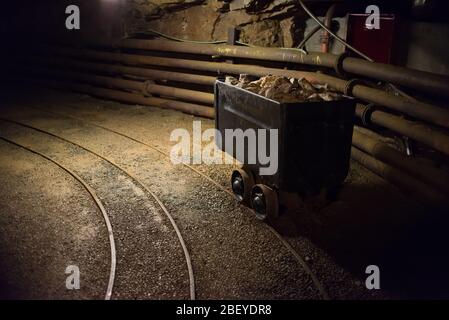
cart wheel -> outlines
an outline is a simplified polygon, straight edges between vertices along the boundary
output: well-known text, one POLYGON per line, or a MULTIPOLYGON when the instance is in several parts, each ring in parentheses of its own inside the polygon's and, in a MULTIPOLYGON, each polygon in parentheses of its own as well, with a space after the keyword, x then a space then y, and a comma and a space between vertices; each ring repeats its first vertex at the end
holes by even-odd
POLYGON ((252 188, 251 193, 251 204, 256 214, 256 217, 260 220, 271 220, 278 217, 278 208, 279 210, 278 197, 277 192, 263 184, 257 184, 252 188))
POLYGON ((251 190, 254 184, 254 179, 251 173, 241 169, 233 171, 231 178, 231 184, 233 192, 235 196, 239 202, 249 203, 250 198, 251 190))

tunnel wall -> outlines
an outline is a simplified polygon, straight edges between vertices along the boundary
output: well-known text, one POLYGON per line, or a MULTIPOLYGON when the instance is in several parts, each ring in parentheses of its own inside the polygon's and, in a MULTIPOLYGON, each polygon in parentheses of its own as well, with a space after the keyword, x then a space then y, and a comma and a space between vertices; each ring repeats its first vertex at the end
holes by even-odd
MULTIPOLYGON (((0 36, 8 41, 18 43, 28 39, 43 41, 61 40, 75 42, 79 41, 121 37, 154 30, 184 39, 204 41, 217 40, 226 40, 228 31, 232 27, 239 28, 241 32, 239 40, 254 45, 274 47, 295 47, 315 25, 298 7, 295 0, 235 0, 231 2, 215 0, 56 0, 39 1, 24 0, 4 3, 0 12, 0 36), (67 16, 64 9, 71 4, 79 5, 81 13, 81 30, 65 30, 65 20, 67 16)), ((404 48, 399 59, 395 63, 417 69, 443 74, 449 74, 449 63, 444 39, 448 36, 449 24, 444 21, 409 21, 408 30, 397 38, 404 48)), ((310 39, 307 45, 308 51, 319 51, 321 31, 310 39)), ((336 19, 339 25, 338 36, 345 38, 348 19, 341 15, 336 19)), ((323 2, 319 5, 310 2, 312 9, 321 18, 331 2, 323 2)), ((338 54, 344 51, 344 47, 334 40, 331 45, 331 52, 338 54)), ((386 8, 381 10, 400 10, 386 8)))

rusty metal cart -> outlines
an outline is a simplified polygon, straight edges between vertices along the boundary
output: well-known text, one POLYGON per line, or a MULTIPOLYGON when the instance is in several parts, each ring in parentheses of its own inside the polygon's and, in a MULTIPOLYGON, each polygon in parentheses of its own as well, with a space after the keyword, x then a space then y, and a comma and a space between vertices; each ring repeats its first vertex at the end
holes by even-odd
MULTIPOLYGON (((225 152, 226 138, 225 129, 278 129, 277 171, 271 175, 259 175, 259 169, 263 167, 257 157, 255 163, 248 163, 248 140, 245 139, 244 157, 238 160, 235 148, 228 153, 243 164, 243 168, 233 172, 231 178, 232 189, 238 201, 251 206, 260 220, 274 219, 280 214, 279 191, 295 193, 303 197, 319 194, 324 190, 330 190, 339 186, 348 175, 355 107, 355 100, 345 98, 341 100, 325 102, 281 103, 218 80, 215 83, 215 105, 216 117, 215 124, 222 137, 222 143, 217 145, 225 152)), ((260 143, 268 143, 265 150, 270 150, 269 139, 260 143)), ((258 135, 256 146, 260 147, 258 135)))

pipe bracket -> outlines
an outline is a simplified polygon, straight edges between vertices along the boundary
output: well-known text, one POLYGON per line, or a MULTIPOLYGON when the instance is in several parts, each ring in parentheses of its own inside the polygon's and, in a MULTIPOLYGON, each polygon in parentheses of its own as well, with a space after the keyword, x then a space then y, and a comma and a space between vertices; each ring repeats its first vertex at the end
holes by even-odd
POLYGON ((343 68, 343 62, 346 57, 348 57, 348 55, 345 51, 344 53, 337 55, 335 61, 334 59, 334 63, 333 67, 337 75, 338 75, 341 77, 346 77, 347 75, 347 74, 343 68))
POLYGON ((364 126, 369 126, 371 123, 371 117, 373 112, 376 111, 376 106, 373 104, 370 104, 366 105, 361 115, 361 120, 364 126))
POLYGON ((357 85, 363 85, 364 83, 362 80, 358 79, 352 79, 346 82, 346 83, 343 91, 344 95, 349 96, 353 96, 353 88, 357 85))
POLYGON ((151 80, 145 80, 142 87, 142 92, 144 96, 148 97, 152 97, 153 95, 151 94, 149 89, 149 85, 151 85, 155 84, 155 82, 151 80))

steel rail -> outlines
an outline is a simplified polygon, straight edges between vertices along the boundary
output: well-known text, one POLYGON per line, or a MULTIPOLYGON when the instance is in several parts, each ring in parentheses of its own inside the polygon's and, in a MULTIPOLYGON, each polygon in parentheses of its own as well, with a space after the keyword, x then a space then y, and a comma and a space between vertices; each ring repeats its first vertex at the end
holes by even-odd
POLYGON ((177 236, 179 242, 182 248, 185 258, 187 266, 189 276, 190 290, 190 296, 191 300, 195 300, 195 283, 193 269, 190 254, 180 231, 174 219, 160 199, 142 182, 139 179, 116 163, 112 160, 105 157, 92 150, 77 143, 48 131, 35 127, 25 123, 10 119, 0 118, 1 120, 13 123, 45 134, 56 138, 67 143, 74 145, 102 159, 118 169, 130 177, 148 193, 156 202, 169 220, 177 236))
MULTIPOLYGON (((66 172, 79 182, 83 187, 89 194, 102 214, 104 220, 108 231, 108 235, 110 246, 110 258, 111 260, 110 273, 106 293, 105 300, 110 300, 112 295, 113 287, 115 278, 116 268, 116 249, 115 242, 113 234, 112 226, 106 211, 101 201, 94 191, 81 177, 71 170, 52 158, 41 153, 28 147, 8 139, 0 135, 0 139, 1 139, 11 144, 15 145, 41 157, 51 162, 66 172)), ((6 121, 10 121, 2 118, 1 120, 6 121)))
MULTIPOLYGON (((272 233, 278 238, 285 247, 311 278, 315 286, 324 300, 329 300, 330 298, 327 292, 316 276, 311 270, 307 263, 299 254, 277 231, 267 224, 264 224, 268 229, 272 233)), ((129 139, 146 147, 156 151, 161 154, 169 158, 169 154, 154 146, 144 142, 125 134, 110 128, 96 124, 90 121, 77 117, 54 111, 50 111, 32 106, 27 106, 30 108, 56 115, 69 118, 86 123, 88 124, 116 134, 129 139)), ((234 199, 235 197, 233 193, 211 178, 188 164, 181 163, 186 167, 193 171, 200 176, 212 183, 221 190, 229 195, 234 199)), ((246 210, 251 210, 247 207, 240 204, 238 205, 246 210)), ((71 107, 71 104, 64 103, 64 105, 71 107)))
MULTIPOLYGON (((354 131, 353 136, 353 145, 374 157, 378 160, 391 164, 395 167, 395 170, 400 169, 408 173, 411 179, 417 178, 421 183, 425 183, 429 186, 438 193, 441 192, 434 189, 435 187, 439 190, 442 190, 445 194, 449 192, 448 187, 448 182, 443 179, 449 175, 446 172, 432 168, 428 166, 424 166, 411 159, 404 156, 392 148, 359 132, 354 131)), ((123 136, 136 142, 144 145, 168 157, 170 156, 158 148, 133 138, 117 131, 91 122, 77 117, 69 116, 65 114, 59 114, 62 116, 71 117, 74 119, 79 120, 123 136)), ((187 167, 201 175, 229 194, 234 196, 231 192, 194 168, 187 164, 183 164, 187 167)), ((49 111, 36 108, 38 110, 46 112, 50 112, 49 111)), ((57 112, 53 111, 50 113, 58 114, 57 112)), ((425 192, 424 198, 428 198, 425 192)), ((70 104, 65 103, 66 105, 71 106, 70 104)))

